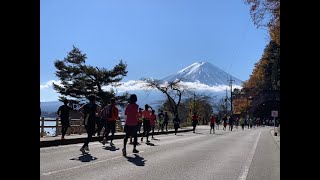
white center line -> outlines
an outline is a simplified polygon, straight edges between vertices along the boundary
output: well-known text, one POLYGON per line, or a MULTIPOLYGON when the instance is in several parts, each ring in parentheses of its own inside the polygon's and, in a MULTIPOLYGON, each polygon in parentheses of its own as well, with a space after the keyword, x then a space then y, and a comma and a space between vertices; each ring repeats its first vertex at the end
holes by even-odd
POLYGON ((253 147, 250 152, 242 169, 241 172, 240 177, 239 175, 238 180, 245 180, 248 174, 249 168, 253 158, 257 145, 258 142, 260 137, 261 131, 260 131, 258 136, 253 147))
MULTIPOLYGON (((122 157, 124 156, 117 156, 119 157, 114 157, 112 158, 99 161, 87 164, 82 164, 84 165, 75 166, 70 168, 54 171, 48 172, 46 173, 41 174, 44 175, 44 176, 53 174, 61 172, 68 171, 76 169, 83 167, 92 165, 107 161, 117 159, 122 157)), ((133 153, 129 153, 131 154, 127 154, 127 156, 130 155, 135 154, 133 153)), ((143 152, 145 151, 139 151, 139 154, 143 152)))

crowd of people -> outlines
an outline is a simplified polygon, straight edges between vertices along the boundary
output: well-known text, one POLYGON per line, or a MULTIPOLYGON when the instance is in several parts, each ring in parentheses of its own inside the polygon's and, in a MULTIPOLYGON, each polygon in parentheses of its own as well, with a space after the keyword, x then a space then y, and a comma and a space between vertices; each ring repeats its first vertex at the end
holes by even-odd
MULTIPOLYGON (((125 157, 126 155, 126 147, 128 139, 130 139, 130 144, 133 144, 133 153, 138 153, 139 151, 135 148, 138 144, 138 138, 139 136, 142 143, 144 139, 146 139, 146 143, 150 143, 149 137, 151 134, 151 139, 155 139, 154 134, 156 123, 158 126, 158 132, 168 131, 169 117, 168 113, 161 110, 157 116, 152 107, 146 104, 143 110, 136 104, 137 100, 137 96, 133 93, 129 99, 128 103, 125 108, 125 116, 126 116, 124 128, 125 136, 123 142, 123 147, 122 152, 125 157), (141 127, 143 127, 143 131, 141 131, 141 127)), ((80 150, 83 154, 89 151, 89 143, 91 140, 93 135, 97 134, 97 136, 102 138, 102 144, 105 145, 110 139, 110 146, 114 146, 113 141, 116 128, 116 121, 120 120, 118 107, 117 108, 115 99, 111 97, 110 104, 105 104, 101 107, 96 102, 96 97, 92 95, 88 97, 89 102, 80 107, 78 111, 82 114, 84 121, 83 123, 87 133, 87 137, 83 145, 80 150), (100 134, 104 126, 104 131, 100 137, 100 134), (110 132, 111 132, 111 136, 109 137, 110 132)), ((65 134, 70 126, 69 119, 69 111, 73 109, 68 104, 68 100, 64 100, 64 105, 60 106, 57 112, 58 116, 60 117, 62 129, 62 135, 61 140, 65 140, 65 134)), ((175 134, 177 134, 180 122, 177 114, 173 119, 175 134)))
MULTIPOLYGON (((133 93, 129 99, 128 103, 125 108, 125 116, 126 116, 124 128, 125 135, 123 143, 122 153, 125 157, 127 153, 126 148, 128 139, 130 139, 130 144, 133 144, 133 153, 139 153, 135 146, 139 145, 138 138, 139 137, 142 143, 145 137, 146 143, 150 143, 149 137, 151 132, 151 139, 154 139, 154 134, 156 123, 158 126, 158 131, 168 131, 169 117, 168 113, 162 110, 156 115, 154 109, 146 103, 144 109, 141 108, 136 104, 137 100, 137 96, 133 93), (141 131, 141 127, 143 127, 143 131, 141 131)), ((116 121, 120 119, 119 115, 119 111, 116 105, 116 100, 112 97, 109 104, 105 104, 101 107, 96 102, 96 97, 92 95, 88 97, 89 102, 80 107, 78 111, 82 114, 84 121, 83 123, 87 133, 87 137, 80 150, 84 155, 89 149, 89 143, 93 135, 96 134, 103 139, 100 140, 104 146, 110 139, 110 146, 114 146, 113 141, 116 128, 116 121), (104 126, 104 131, 101 137, 100 134, 104 126), (109 137, 110 132, 111 132, 111 136, 109 137)), ((248 129, 260 125, 265 124, 265 121, 259 118, 240 117, 228 116, 226 115, 221 118, 213 114, 210 118, 210 134, 215 134, 215 129, 219 130, 219 126, 222 122, 224 132, 229 125, 229 131, 233 131, 233 126, 238 129, 239 124, 242 128, 243 131, 246 125, 248 129)), ((60 106, 57 113, 60 117, 62 127, 61 129, 62 135, 61 139, 64 140, 66 132, 70 126, 69 119, 69 111, 73 109, 68 104, 68 100, 64 100, 64 105, 60 106)), ((193 133, 195 133, 199 120, 199 115, 194 111, 192 118, 193 133)), ((176 135, 180 126, 180 119, 176 113, 173 118, 173 125, 176 135)), ((205 123, 203 119, 203 124, 205 123)))

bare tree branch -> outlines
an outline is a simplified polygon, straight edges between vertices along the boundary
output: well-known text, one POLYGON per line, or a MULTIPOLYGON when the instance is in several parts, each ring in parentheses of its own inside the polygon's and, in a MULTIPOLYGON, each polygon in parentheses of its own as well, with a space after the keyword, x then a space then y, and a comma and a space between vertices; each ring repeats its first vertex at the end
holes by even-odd
POLYGON ((148 79, 146 78, 142 80, 146 83, 146 88, 150 88, 157 89, 166 95, 172 112, 176 115, 178 115, 178 108, 180 104, 183 92, 182 94, 181 90, 183 88, 180 82, 182 81, 182 78, 181 78, 177 80, 168 82, 164 82, 160 80, 152 79, 148 79), (178 98, 178 100, 176 103, 175 99, 178 98))

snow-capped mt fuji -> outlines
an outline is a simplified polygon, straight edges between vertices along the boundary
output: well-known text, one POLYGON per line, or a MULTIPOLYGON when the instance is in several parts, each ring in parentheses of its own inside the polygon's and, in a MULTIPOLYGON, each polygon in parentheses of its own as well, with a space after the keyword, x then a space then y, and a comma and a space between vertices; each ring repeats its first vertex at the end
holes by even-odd
POLYGON ((179 73, 172 75, 171 75, 162 79, 162 80, 167 81, 174 81, 172 80, 183 78, 184 83, 185 82, 194 82, 198 81, 203 84, 205 84, 211 86, 225 85, 229 85, 229 81, 231 77, 233 81, 234 80, 233 84, 241 86, 242 81, 237 78, 232 76, 224 71, 208 62, 195 62, 189 66, 177 72, 179 73))

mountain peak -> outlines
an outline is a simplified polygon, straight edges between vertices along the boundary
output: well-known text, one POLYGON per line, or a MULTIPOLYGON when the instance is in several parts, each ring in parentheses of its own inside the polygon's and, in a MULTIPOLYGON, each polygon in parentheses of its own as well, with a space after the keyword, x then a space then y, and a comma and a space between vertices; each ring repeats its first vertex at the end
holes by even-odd
POLYGON ((178 73, 182 73, 188 71, 193 72, 191 71, 196 71, 200 68, 206 64, 208 64, 208 62, 196 62, 194 63, 189 66, 188 66, 185 68, 179 71, 178 72, 178 73))
POLYGON ((223 85, 228 85, 228 81, 231 77, 234 80, 236 85, 241 85, 241 80, 232 76, 224 71, 208 62, 202 61, 204 62, 196 62, 182 69, 175 74, 167 77, 162 80, 167 81, 173 81, 173 80, 182 78, 184 82, 194 82, 199 81, 199 82, 210 86, 223 85))

